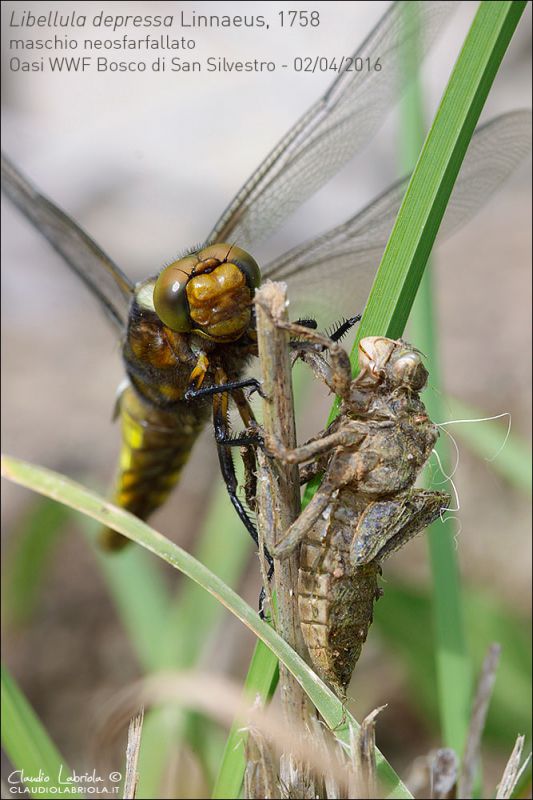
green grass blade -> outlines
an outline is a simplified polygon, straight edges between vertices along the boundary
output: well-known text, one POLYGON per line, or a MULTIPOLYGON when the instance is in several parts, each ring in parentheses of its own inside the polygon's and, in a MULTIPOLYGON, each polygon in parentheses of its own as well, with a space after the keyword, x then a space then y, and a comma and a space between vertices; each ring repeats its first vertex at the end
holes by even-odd
POLYGON ((445 745, 453 748, 459 755, 463 752, 468 726, 471 703, 472 681, 472 668, 467 647, 464 628, 459 570, 455 550, 455 521, 449 517, 444 523, 435 523, 427 530, 427 537, 432 575, 434 653, 437 669, 437 685, 441 726, 441 736, 445 745))
MULTIPOLYGON (((102 553, 95 543, 98 526, 88 519, 83 521, 83 528, 95 551, 95 555, 129 640, 144 671, 149 672, 166 668, 185 669, 197 663, 223 613, 221 606, 193 582, 184 582, 174 594, 168 591, 158 564, 151 555, 141 548, 129 548, 111 555, 102 553)), ((226 583, 234 585, 244 570, 251 550, 251 541, 242 531, 230 504, 224 487, 219 483, 198 544, 197 557, 226 583), (224 547, 220 546, 223 531, 224 547)), ((139 762, 139 792, 141 796, 154 797, 160 792, 161 779, 171 754, 183 739, 188 737, 190 715, 179 709, 153 709, 146 712, 139 762)), ((45 501, 49 506, 51 514, 67 516, 72 513, 63 506, 45 501)), ((197 716, 194 721, 195 733, 199 724, 197 716)), ((196 742, 204 743, 204 738, 196 736, 196 742)), ((35 514, 37 532, 39 514, 35 514)))
MULTIPOLYGON (((143 548, 129 548, 109 556, 95 546, 95 554, 122 623, 141 665, 146 672, 169 668, 185 669, 197 663, 223 613, 221 606, 193 582, 184 582, 174 594, 168 591, 157 563, 143 548)), ((219 482, 196 552, 198 559, 231 586, 235 584, 245 568, 251 549, 251 541, 242 531, 230 504, 224 487, 219 482), (224 536, 224 547, 220 547, 222 531, 224 536)), ((183 739, 188 739, 189 724, 193 717, 179 709, 153 709, 146 712, 139 762, 139 792, 141 796, 154 797, 160 792, 161 779, 171 754, 183 739)), ((84 527, 93 545, 98 528, 90 520, 84 520, 84 527)), ((202 721, 194 717, 194 732, 202 721)), ((65 514, 69 511, 54 503, 50 507, 61 508, 65 514)), ((204 738, 196 736, 196 742, 204 743, 204 738)))
MULTIPOLYGON (((198 583, 227 608, 272 650, 274 654, 296 678, 329 727, 335 730, 337 737, 348 744, 349 738, 349 724, 358 729, 357 723, 334 694, 272 628, 260 619, 256 611, 249 606, 227 585, 191 555, 128 512, 112 505, 99 496, 65 477, 54 472, 5 455, 2 460, 2 475, 18 484, 65 504, 112 528, 148 550, 198 583)), ((378 776, 387 790, 387 797, 410 797, 409 792, 381 753, 376 751, 378 776)))
MULTIPOLYGON (((161 638, 158 629, 165 621, 170 599, 153 559, 140 549, 130 548, 111 557, 103 555, 100 549, 95 547, 96 556, 136 654, 145 669, 155 669, 159 667, 157 659, 161 638)), ((69 508, 42 498, 20 524, 6 555, 5 579, 3 583, 4 614, 6 621, 20 624, 27 620, 38 600, 42 578, 60 537, 72 516, 69 508)), ((91 544, 95 544, 97 526, 85 520, 84 530, 91 544)))
POLYGON ((2 593, 2 614, 4 621, 8 624, 20 625, 28 621, 38 601, 43 576, 71 513, 64 507, 42 498, 21 521, 7 545, 4 563, 2 593))
MULTIPOLYGON (((153 560, 148 554, 137 548, 129 548, 110 557, 97 549, 97 557, 121 617, 143 666, 147 670, 190 667, 196 662, 210 633, 220 618, 221 612, 220 606, 194 583, 186 583, 173 595, 167 590, 153 560), (173 636, 167 636, 170 629, 173 636)), ((216 573, 226 583, 233 585, 245 569, 252 543, 242 534, 223 487, 219 486, 196 552, 197 558, 216 573), (224 531, 224 549, 220 545, 221 531, 224 531)))
POLYGON ((485 460, 489 466, 512 486, 530 497, 532 489, 532 469, 531 446, 523 441, 518 434, 511 432, 508 437, 508 419, 487 419, 487 413, 453 397, 447 396, 443 404, 446 420, 483 420, 483 421, 459 423, 447 426, 447 430, 456 438, 468 446, 471 452, 485 460))
MULTIPOLYGON (((128 548, 123 551, 111 555, 103 553, 95 544, 95 554, 129 639, 142 666, 147 671, 159 669, 161 665, 160 651, 165 629, 165 623, 170 603, 170 595, 165 585, 157 564, 149 554, 139 548, 128 548)), ((91 525, 93 543, 98 529, 91 525)))
MULTIPOLYGON (((432 571, 433 653, 436 670, 435 692, 438 703, 442 742, 462 754, 467 730, 472 687, 472 669, 465 637, 459 572, 454 545, 456 530, 455 518, 449 515, 426 530, 432 571)), ((442 419, 441 396, 439 390, 441 383, 435 316, 432 267, 428 259, 412 309, 409 337, 426 354, 426 365, 430 373, 432 391, 424 396, 430 419, 442 419)), ((412 170, 422 146, 425 132, 422 94, 419 80, 415 78, 412 82, 403 107, 403 159, 401 173, 412 170)), ((450 474, 449 463, 449 440, 445 437, 440 439, 435 448, 446 474, 450 474)), ((417 53, 405 52, 405 67, 408 75, 413 73, 412 60, 417 53)), ((424 475, 424 485, 428 488, 441 488, 432 485, 428 469, 424 475)), ((416 14, 416 5, 406 7, 406 13, 416 14)))
POLYGON ((357 334, 354 352, 360 339, 369 335, 383 335, 398 339, 402 334, 456 178, 484 104, 501 61, 525 6, 524 0, 482 2, 463 45, 414 171, 386 248, 357 334))
POLYGON ((70 770, 28 702, 6 669, 2 667, 1 676, 2 744, 15 770, 35 779, 30 786, 42 797, 47 798, 72 796, 72 785, 61 784, 70 776, 70 770), (41 780, 36 780, 39 776, 43 776, 41 780))

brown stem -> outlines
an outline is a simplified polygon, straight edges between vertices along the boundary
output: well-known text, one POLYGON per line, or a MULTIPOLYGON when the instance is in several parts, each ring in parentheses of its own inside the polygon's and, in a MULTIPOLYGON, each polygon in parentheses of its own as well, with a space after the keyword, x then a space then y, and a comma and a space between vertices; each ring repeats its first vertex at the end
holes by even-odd
MULTIPOLYGON (((266 436, 271 436, 288 448, 295 448, 296 440, 289 348, 289 334, 277 324, 287 321, 286 288, 284 284, 266 282, 256 294, 256 310, 258 349, 261 367, 262 390, 265 398, 263 423, 266 436)), ((259 473, 258 478, 257 512, 258 526, 271 552, 300 512, 299 467, 270 459, 259 453, 258 458, 259 473)), ((275 560, 274 585, 277 600, 275 617, 277 630, 298 654, 308 661, 308 657, 300 627, 297 600, 297 588, 299 555, 297 550, 282 562, 275 560)), ((308 729, 308 705, 305 693, 297 680, 280 664, 280 687, 282 708, 288 724, 293 721, 308 729)), ((294 775, 305 776, 305 769, 288 770, 294 775)))

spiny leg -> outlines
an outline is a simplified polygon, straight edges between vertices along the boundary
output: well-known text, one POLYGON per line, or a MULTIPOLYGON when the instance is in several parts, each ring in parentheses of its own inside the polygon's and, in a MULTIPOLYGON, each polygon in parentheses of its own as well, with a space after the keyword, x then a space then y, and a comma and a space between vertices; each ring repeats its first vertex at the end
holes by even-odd
POLYGON ((251 447, 242 447, 240 452, 244 467, 244 472, 245 476, 244 487, 246 502, 249 508, 254 512, 256 511, 257 489, 257 477, 256 473, 257 467, 257 462, 255 456, 255 450, 251 447))
MULTIPOLYGON (((247 505, 254 511, 256 510, 257 492, 257 464, 255 448, 247 446, 240 449, 244 470, 244 488, 247 505)), ((261 570, 263 581, 259 597, 259 615, 261 619, 267 618, 265 611, 267 597, 270 601, 271 596, 268 590, 268 585, 274 573, 274 567, 273 562, 269 555, 267 548, 263 545, 263 553, 265 557, 266 565, 260 556, 261 570)))
MULTIPOLYGON (((218 457, 221 470, 230 499, 239 517, 252 537, 256 545, 259 546, 258 533, 244 506, 237 495, 238 482, 236 477, 234 464, 230 448, 224 443, 228 438, 229 431, 228 418, 228 393, 214 394, 213 403, 213 420, 218 457)), ((273 560, 268 550, 264 547, 263 552, 268 565, 268 575, 269 580, 273 573, 273 560)), ((259 599, 259 611, 261 618, 264 618, 264 603, 265 595, 263 587, 259 599)), ((224 381, 225 376, 221 370, 217 370, 215 380, 224 381)))
MULTIPOLYGON (((319 346, 321 350, 327 350, 331 358, 330 375, 326 377, 323 370, 319 376, 329 387, 334 393, 343 398, 348 398, 352 379, 349 357, 343 348, 335 341, 306 327, 297 325, 293 323, 278 322, 277 324, 292 335, 319 346)), ((304 358, 306 348, 302 346, 302 352, 300 357, 304 358)), ((293 348, 297 348, 298 343, 291 343, 293 348)))
MULTIPOLYGON (((220 463, 224 462, 223 472, 232 503, 240 502, 236 496, 236 480, 233 462, 229 448, 237 446, 241 447, 241 457, 243 461, 245 476, 244 489, 247 503, 251 510, 255 512, 256 500, 257 481, 256 474, 257 464, 255 456, 255 446, 263 444, 262 436, 257 433, 249 434, 245 432, 237 437, 228 436, 228 427, 217 426, 216 437, 220 463), (230 468, 232 473, 226 477, 230 468)), ((234 398, 242 420, 247 427, 257 426, 252 410, 241 390, 236 390, 234 398)), ((261 619, 265 619, 265 605, 267 596, 266 587, 262 586, 259 597, 259 614, 261 619)), ((267 561, 266 580, 270 581, 274 572, 273 561, 267 549, 263 546, 263 552, 267 561)), ((259 545, 257 532, 254 525, 254 541, 259 545)))
MULTIPOLYGON (((232 391, 232 396, 235 402, 242 421, 245 426, 245 430, 236 436, 229 435, 229 428, 225 435, 221 432, 217 437, 217 443, 227 447, 254 448, 258 446, 263 446, 264 442, 262 431, 256 420, 249 402, 240 388, 232 391)), ((221 384, 225 389, 233 385, 230 383, 221 384)))
MULTIPOLYGON (((318 334, 313 338, 314 342, 309 349, 310 335, 304 336, 306 344, 297 339, 290 342, 292 366, 298 358, 305 362, 312 370, 314 375, 323 382, 334 392, 342 397, 346 397, 351 379, 351 369, 348 358, 343 350, 339 353, 337 344, 340 340, 360 319, 362 315, 357 315, 334 326, 326 335, 318 334), (322 353, 314 349, 317 344, 323 351, 335 346, 334 367, 324 358, 322 353)), ((297 330, 296 326, 302 326, 302 320, 290 324, 292 330, 297 330)), ((317 325, 308 325, 306 320, 305 328, 315 330, 317 325)))
MULTIPOLYGON (((256 437, 252 434, 247 437, 252 440, 244 443, 241 447, 240 452, 244 467, 245 477, 245 482, 244 486, 246 501, 251 510, 255 512, 256 501, 257 479, 256 473, 257 469, 257 463, 255 455, 255 445, 261 443, 262 439, 258 435, 256 441, 252 441, 256 437)), ((257 427, 256 420, 252 409, 242 390, 240 389, 234 392, 233 397, 242 421, 246 430, 257 427)))
POLYGON ((207 387, 199 388, 189 387, 185 393, 184 398, 188 401, 194 399, 203 398, 209 396, 231 392, 243 388, 251 388, 256 391, 261 395, 261 383, 256 379, 250 378, 229 382, 227 381, 207 387))
MULTIPOLYGON (((259 446, 263 448, 269 457, 276 458, 287 463, 298 464, 315 458, 329 452, 337 446, 342 445, 355 444, 359 438, 358 431, 355 437, 349 426, 329 434, 324 430, 303 445, 293 449, 286 448, 280 441, 271 435, 266 437, 261 427, 254 422, 254 428, 250 434, 247 430, 236 436, 219 436, 218 443, 227 447, 259 446)), ((327 430, 332 430, 337 423, 335 420, 327 430)))
POLYGON ((243 523, 257 545, 258 541, 257 532, 245 509, 237 495, 238 484, 233 461, 230 449, 223 443, 228 437, 229 428, 228 419, 228 394, 214 394, 213 403, 213 422, 220 468, 232 503, 243 523))
POLYGON ((294 324, 308 328, 313 330, 317 330, 318 325, 316 320, 312 318, 302 318, 295 321, 294 324))
MULTIPOLYGON (((341 340, 355 324, 361 320, 361 314, 357 314, 352 317, 345 319, 341 322, 335 323, 328 330, 325 334, 317 334, 317 336, 322 336, 333 342, 337 342, 341 340)), ((316 320, 311 318, 309 319, 299 319, 287 324, 295 329, 302 327, 312 331, 317 331, 318 325, 316 320)), ((291 344, 298 344, 298 342, 291 342, 291 344)), ((299 332, 297 335, 301 335, 299 332)))
POLYGON ((328 333, 329 338, 334 342, 339 342, 348 332, 355 324, 361 320, 361 314, 357 314, 349 319, 345 319, 343 322, 333 326, 333 327, 328 333))
MULTIPOLYGON (((257 465, 255 454, 255 445, 263 445, 262 435, 252 433, 248 436, 248 446, 241 446, 241 452, 245 473, 245 496, 250 509, 255 510, 256 501, 257 479, 256 473, 257 465)), ((246 429, 258 429, 254 413, 247 399, 240 388, 233 393, 233 397, 238 409, 239 414, 246 429)), ((274 573, 274 563, 267 550, 264 546, 263 550, 267 562, 266 579, 269 583, 274 573)), ((267 595, 265 586, 262 586, 259 597, 259 614, 261 618, 265 619, 265 603, 267 595)))
MULTIPOLYGON (((361 313, 337 323, 333 324, 327 334, 330 339, 336 342, 343 338, 347 333, 361 318, 361 313)), ((292 324, 299 326, 305 327, 312 330, 317 330, 318 326, 316 319, 312 318, 301 318, 294 321, 292 324)))

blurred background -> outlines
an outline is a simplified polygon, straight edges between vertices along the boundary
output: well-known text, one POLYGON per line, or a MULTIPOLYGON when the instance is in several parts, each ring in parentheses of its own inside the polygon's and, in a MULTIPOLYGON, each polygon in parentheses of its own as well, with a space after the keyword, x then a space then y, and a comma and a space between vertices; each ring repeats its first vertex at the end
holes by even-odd
MULTIPOLYGON (((69 212, 133 280, 147 277, 205 236, 236 191, 278 139, 330 84, 329 74, 265 73, 15 73, 9 70, 9 38, 50 35, 48 30, 9 29, 12 11, 96 13, 94 3, 4 3, 2 105, 4 149, 37 186, 69 212)), ((2 343, 3 451, 59 471, 103 491, 113 476, 120 431, 111 421, 115 392, 122 376, 119 345, 92 298, 45 243, 7 202, 3 202, 2 343)), ((8 586, 16 575, 28 598, 7 602, 4 630, 5 660, 71 766, 90 766, 89 750, 99 714, 117 689, 146 670, 105 566, 83 534, 80 519, 56 512, 28 493, 4 482, 3 526, 8 586), (20 542, 33 541, 33 562, 21 559, 20 542)), ((511 413, 512 435, 524 448, 530 440, 530 317, 531 193, 530 164, 525 163, 470 224, 435 251, 436 300, 445 392, 477 409, 475 417, 511 413)), ((488 781, 494 783, 519 731, 527 734, 529 701, 530 501, 522 483, 506 479, 497 468, 507 428, 504 423, 490 462, 476 456, 461 439, 455 480, 461 504, 457 549, 465 585, 469 643, 477 665, 492 638, 505 638, 499 689, 487 735, 488 781)), ((405 776, 414 757, 439 744, 432 685, 426 544, 423 536, 387 565, 385 592, 352 689, 351 707, 358 718, 383 702, 389 705, 378 733, 378 746, 405 776), (380 622, 387 595, 400 616, 380 622)), ((386 10, 386 2, 316 3, 321 21, 319 28, 202 30, 185 34, 197 40, 196 51, 177 51, 182 58, 218 57, 286 61, 296 56, 350 54, 386 10)), ((219 514, 228 511, 232 533, 219 536, 212 564, 227 564, 236 552, 242 562, 233 584, 255 606, 259 587, 257 561, 219 486, 212 433, 206 431, 194 452, 179 488, 152 521, 155 527, 194 553, 205 530, 221 527, 219 514)), ((338 223, 379 194, 401 173, 398 113, 394 109, 366 151, 301 208, 255 255, 261 263, 338 223)), ((531 5, 523 17, 490 94, 481 122, 504 111, 531 106, 531 5)), ((242 680, 254 645, 253 637, 212 602, 212 621, 189 666, 210 664, 216 652, 217 668, 242 680)), ((431 119, 478 4, 459 1, 454 17, 422 68, 427 120, 431 119)), ((276 15, 279 10, 311 8, 301 3, 251 3, 107 2, 100 5, 110 14, 192 13, 276 15)), ((298 428, 301 441, 323 427, 332 398, 317 384, 299 406, 298 428)), ((191 753, 187 769, 169 779, 168 796, 201 796, 202 772, 189 769, 196 759, 191 753)), ((155 564, 166 592, 173 596, 186 591, 179 575, 155 564)), ((74 27, 68 36, 84 38, 74 27)), ((119 38, 125 30, 104 35, 119 38)))

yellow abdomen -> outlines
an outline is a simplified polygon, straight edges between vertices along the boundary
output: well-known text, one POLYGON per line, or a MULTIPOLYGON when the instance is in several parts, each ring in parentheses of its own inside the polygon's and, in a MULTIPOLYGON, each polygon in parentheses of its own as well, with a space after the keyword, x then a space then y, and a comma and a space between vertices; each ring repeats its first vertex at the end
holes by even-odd
MULTIPOLYGON (((120 396, 119 409, 122 432, 122 443, 118 469, 112 499, 115 504, 131 512, 140 518, 145 519, 164 502, 178 481, 182 469, 188 459, 194 443, 205 423, 209 412, 205 406, 199 405, 192 407, 182 401, 170 410, 160 409, 144 401, 130 384, 120 396)), ((120 549, 128 542, 126 538, 109 528, 104 528, 100 536, 101 544, 108 550, 120 549)))

